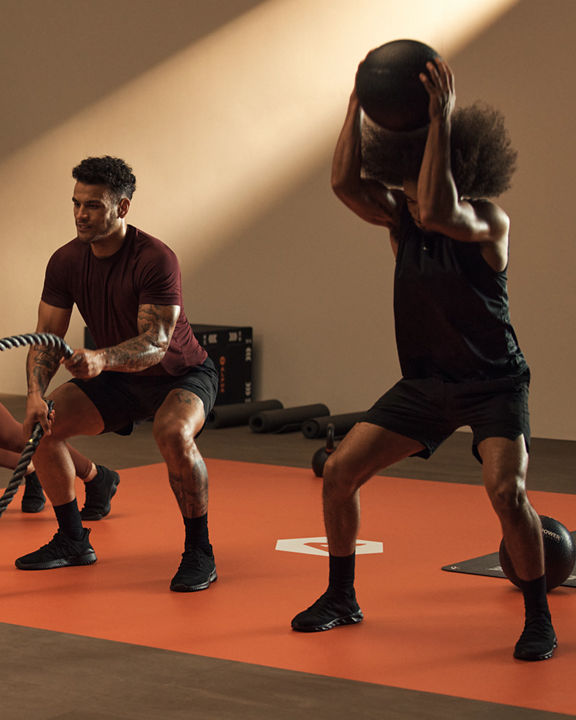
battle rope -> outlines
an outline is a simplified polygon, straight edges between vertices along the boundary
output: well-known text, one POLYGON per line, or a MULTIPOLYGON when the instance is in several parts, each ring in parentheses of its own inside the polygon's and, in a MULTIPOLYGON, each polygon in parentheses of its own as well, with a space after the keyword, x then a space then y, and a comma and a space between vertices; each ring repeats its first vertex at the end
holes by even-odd
MULTIPOLYGON (((3 494, 0 498, 0 516, 4 513, 17 491, 25 474, 31 459, 44 433, 41 423, 35 423, 31 436, 26 443, 12 476, 3 494)), ((0 351, 31 345, 40 345, 57 349, 65 357, 70 357, 73 353, 72 348, 59 336, 49 333, 32 333, 12 336, 0 339, 0 351)), ((53 404, 50 400, 48 404, 49 412, 53 410, 53 404)))
MULTIPOLYGON (((40 423, 36 423, 33 429, 32 434, 25 446, 11 478, 3 494, 0 498, 0 516, 2 515, 12 500, 18 489, 25 474, 31 459, 44 433, 43 429, 40 423)), ((50 413, 53 408, 53 401, 47 401, 50 413)))
POLYGON ((73 353, 72 348, 60 337, 51 333, 30 333, 11 336, 0 339, 0 351, 31 345, 40 345, 55 348, 59 350, 63 356, 70 357, 73 353))

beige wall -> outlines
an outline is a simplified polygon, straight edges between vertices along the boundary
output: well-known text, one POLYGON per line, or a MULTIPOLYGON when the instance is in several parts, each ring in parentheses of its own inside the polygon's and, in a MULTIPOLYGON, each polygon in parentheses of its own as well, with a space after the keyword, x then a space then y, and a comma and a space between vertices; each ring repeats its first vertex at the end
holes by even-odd
MULTIPOLYGON (((167 241, 181 257, 187 314, 194 323, 252 324, 256 334, 257 396, 279 398, 287 405, 323 401, 336 413, 363 409, 398 376, 391 312, 392 261, 386 233, 362 223, 335 200, 329 189, 330 154, 342 119, 357 62, 369 48, 395 37, 415 37, 434 44, 453 63, 461 103, 483 98, 504 110, 521 159, 514 187, 501 201, 513 217, 510 280, 513 320, 533 370, 532 417, 535 436, 576 439, 571 372, 576 285, 571 277, 576 252, 572 229, 569 167, 575 151, 571 123, 575 102, 569 58, 576 6, 572 0, 507 0, 499 17, 497 1, 423 0, 400 4, 378 0, 223 0, 215 4, 185 0, 0 0, 3 22, 0 28, 0 76, 7 106, 0 136, 0 226, 4 279, 0 287, 1 336, 32 330, 46 261, 53 249, 72 237, 70 168, 86 154, 118 154, 133 164, 139 182, 129 220, 167 241)), ((24 392, 24 351, 14 350, 1 356, 0 392, 24 392)), ((81 344, 81 321, 76 317, 68 337, 71 344, 81 344)))

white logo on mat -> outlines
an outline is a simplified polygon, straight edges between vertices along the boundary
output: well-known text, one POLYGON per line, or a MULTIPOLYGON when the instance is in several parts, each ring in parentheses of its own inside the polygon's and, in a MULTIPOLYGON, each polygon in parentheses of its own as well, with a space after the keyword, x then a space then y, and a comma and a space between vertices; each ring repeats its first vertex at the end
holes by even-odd
MULTIPOLYGON (((326 537, 310 537, 306 538, 280 539, 277 541, 275 549, 279 551, 292 552, 306 554, 328 556, 328 546, 326 537)), ((377 554, 383 552, 383 543, 378 541, 359 540, 356 543, 356 554, 377 554)))

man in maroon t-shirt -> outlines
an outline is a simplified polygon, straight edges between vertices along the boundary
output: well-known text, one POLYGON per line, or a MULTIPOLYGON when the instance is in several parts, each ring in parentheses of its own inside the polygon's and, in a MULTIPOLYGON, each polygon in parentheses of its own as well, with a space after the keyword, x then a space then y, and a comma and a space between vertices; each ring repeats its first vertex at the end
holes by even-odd
MULTIPOLYGON (((74 435, 95 435, 105 432, 130 433, 134 423, 152 417, 154 437, 167 465, 170 483, 181 510, 185 527, 185 548, 178 571, 171 581, 170 590, 185 592, 207 589, 217 576, 207 523, 208 481, 206 467, 194 441, 215 401, 218 381, 216 369, 193 334, 183 308, 180 270, 176 255, 160 241, 125 223, 136 181, 131 169, 121 159, 107 157, 85 159, 72 172, 75 182, 73 201, 77 237, 57 250, 48 261, 36 332, 48 332, 64 337, 69 325, 72 308, 76 305, 94 339, 97 349, 76 349, 71 357, 60 361, 52 348, 32 347, 28 357, 28 396, 25 429, 27 433, 39 421, 46 432, 35 454, 36 471, 52 503, 58 523, 58 531, 47 545, 16 560, 18 569, 34 570, 95 563, 96 555, 81 521, 74 490, 74 472, 65 440, 74 435), (49 416, 44 394, 61 361, 74 377, 51 393, 56 412, 49 416)), ((111 483, 91 489, 105 505, 115 490, 111 483)))

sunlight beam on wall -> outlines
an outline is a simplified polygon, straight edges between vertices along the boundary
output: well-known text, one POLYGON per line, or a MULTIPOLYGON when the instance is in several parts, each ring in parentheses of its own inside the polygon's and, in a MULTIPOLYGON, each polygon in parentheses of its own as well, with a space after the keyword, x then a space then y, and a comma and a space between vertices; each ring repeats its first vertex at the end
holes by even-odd
POLYGON ((358 62, 370 48, 397 37, 412 37, 429 43, 448 56, 512 4, 515 0, 485 0, 472 3, 450 0, 393 3, 369 0, 270 0, 145 74, 40 139, 2 168, 13 176, 15 165, 31 176, 44 171, 59 188, 62 173, 68 184, 70 167, 85 154, 113 153, 122 156, 134 165, 140 185, 136 206, 140 222, 170 236, 186 230, 186 244, 196 253, 270 203, 332 149, 358 62))

